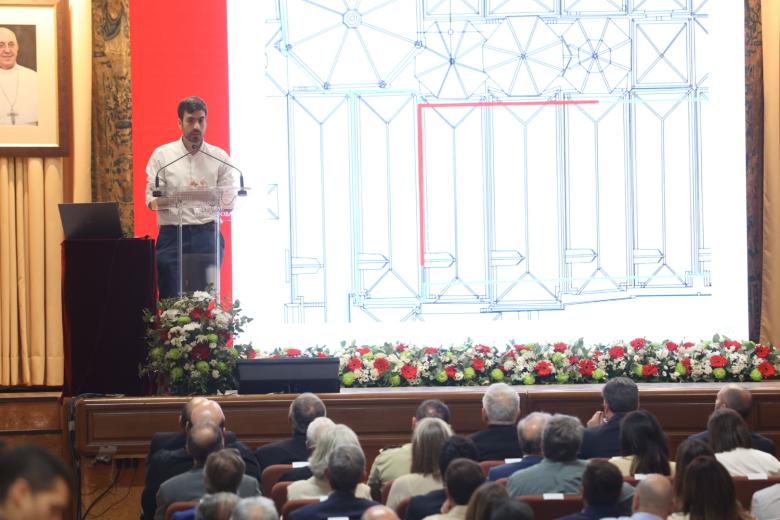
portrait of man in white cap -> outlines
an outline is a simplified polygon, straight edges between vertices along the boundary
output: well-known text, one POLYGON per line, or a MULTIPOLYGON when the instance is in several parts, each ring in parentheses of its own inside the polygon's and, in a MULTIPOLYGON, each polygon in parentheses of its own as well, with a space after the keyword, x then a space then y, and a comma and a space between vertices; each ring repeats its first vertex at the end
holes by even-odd
MULTIPOLYGON (((38 98, 37 71, 21 65, 17 62, 20 46, 17 36, 18 29, 15 31, 8 27, 0 26, 0 125, 38 125, 38 98)), ((34 25, 29 28, 34 31, 34 25)))

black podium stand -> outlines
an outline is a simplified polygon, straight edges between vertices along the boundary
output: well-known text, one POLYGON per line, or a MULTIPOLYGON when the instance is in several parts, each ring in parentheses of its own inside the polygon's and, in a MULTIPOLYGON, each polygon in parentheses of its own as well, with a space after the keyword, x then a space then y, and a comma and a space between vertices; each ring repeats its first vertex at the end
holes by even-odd
POLYGON ((147 384, 138 377, 138 370, 146 355, 145 330, 142 313, 144 308, 153 309, 155 305, 155 280, 154 241, 150 239, 95 239, 91 240, 65 240, 62 245, 63 271, 63 308, 65 371, 65 395, 92 393, 143 395, 148 393, 147 384))

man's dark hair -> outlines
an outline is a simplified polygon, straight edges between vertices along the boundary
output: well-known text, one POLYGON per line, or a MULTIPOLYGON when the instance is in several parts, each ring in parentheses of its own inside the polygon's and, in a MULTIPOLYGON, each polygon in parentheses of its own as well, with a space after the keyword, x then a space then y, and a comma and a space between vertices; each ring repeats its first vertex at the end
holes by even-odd
POLYGON ((639 397, 638 388, 635 382, 628 378, 624 377, 620 377, 609 380, 605 385, 602 391, 603 398, 612 412, 617 413, 629 412, 637 409, 639 405, 639 397))
POLYGON ((180 101, 177 108, 177 112, 179 120, 183 120, 185 112, 188 113, 193 113, 202 109, 207 116, 208 111, 207 106, 204 100, 197 96, 189 96, 180 101))
POLYGON ((722 408, 713 412, 710 416, 707 427, 710 439, 710 444, 714 452, 718 453, 731 451, 737 448, 752 448, 752 440, 750 430, 741 415, 737 412, 728 408, 722 408))
POLYGON ((33 493, 52 489, 59 479, 63 480, 67 487, 71 488, 71 473, 66 464, 45 448, 34 445, 25 445, 14 448, 3 449, 0 453, 0 502, 4 501, 12 484, 19 479, 25 480, 28 484, 33 493))
POLYGON ((479 457, 478 449, 475 443, 469 438, 458 435, 454 435, 447 440, 442 446, 439 457, 439 466, 441 475, 445 475, 447 468, 453 460, 460 458, 478 461, 479 457))
POLYGON ((613 506, 617 504, 620 497, 623 483, 623 478, 620 470, 613 464, 603 459, 595 459, 590 461, 583 472, 582 481, 583 495, 588 505, 595 506, 613 506))
POLYGON ((223 449, 223 437, 221 429, 212 422, 207 422, 193 427, 189 430, 187 438, 187 450, 198 466, 202 466, 210 454, 223 449))
POLYGON ((467 505, 473 493, 479 486, 485 482, 485 475, 481 467, 477 462, 467 459, 455 459, 449 464, 444 477, 446 491, 449 497, 454 501, 456 505, 467 505))
POLYGON ((512 498, 510 498, 494 508, 490 517, 490 520, 534 520, 534 512, 530 505, 523 501, 512 498))
POLYGON ((543 431, 542 438, 542 445, 544 457, 556 462, 568 462, 576 459, 582 443, 583 435, 584 430, 579 420, 575 417, 559 414, 555 414, 547 422, 543 431))
POLYGON ((290 404, 289 416, 297 433, 305 434, 309 424, 317 417, 326 416, 326 409, 324 404, 318 396, 312 393, 302 393, 290 404))
POLYGON ((365 457, 361 448, 354 445, 342 445, 335 448, 328 457, 328 472, 331 489, 339 491, 347 491, 353 493, 358 483, 362 480, 365 469, 365 457))
POLYGON ((417 421, 428 417, 432 417, 441 419, 450 424, 450 411, 447 405, 442 401, 434 399, 429 399, 422 402, 417 408, 415 417, 417 421))
POLYGON ((247 466, 236 449, 226 448, 208 455, 205 465, 204 472, 205 489, 206 493, 213 493, 222 492, 237 493, 247 466))

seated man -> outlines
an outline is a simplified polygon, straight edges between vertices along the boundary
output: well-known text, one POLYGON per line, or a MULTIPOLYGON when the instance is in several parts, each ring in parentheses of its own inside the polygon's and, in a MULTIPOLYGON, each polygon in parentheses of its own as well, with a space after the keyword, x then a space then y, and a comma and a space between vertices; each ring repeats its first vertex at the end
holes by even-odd
POLYGON ((194 516, 194 520, 230 520, 233 511, 240 499, 235 494, 226 492, 205 495, 198 504, 194 516))
MULTIPOLYGON (((637 485, 633 501, 632 509, 634 514, 629 517, 620 517, 620 520, 663 520, 670 516, 675 511, 674 498, 674 488, 669 478, 659 474, 650 474, 637 485)), ((755 511, 751 510, 751 512, 755 517, 755 511)), ((757 517, 758 520, 764 519, 757 517)))
POLYGON ((521 420, 517 426, 517 432, 520 445, 524 454, 523 458, 519 461, 493 467, 489 470, 488 481, 495 481, 501 478, 509 477, 514 472, 531 466, 536 464, 542 460, 541 441, 542 432, 551 414, 540 412, 533 412, 521 420))
MULTIPOLYGON (((583 427, 576 417, 556 414, 549 419, 542 433, 542 450, 544 457, 542 461, 531 467, 517 471, 508 478, 507 489, 510 496, 541 495, 545 493, 559 493, 577 495, 581 490, 582 475, 587 465, 585 461, 577 459, 577 454, 580 449, 583 435, 583 427)), ((625 483, 622 487, 620 504, 623 511, 629 512, 634 489, 625 483)))
POLYGON ((279 441, 262 446, 256 450, 256 455, 259 465, 260 473, 269 466, 280 464, 290 464, 294 462, 307 460, 309 453, 306 447, 306 432, 309 424, 318 417, 326 416, 326 407, 319 397, 311 393, 302 393, 291 404, 289 409, 288 418, 293 428, 293 435, 290 439, 279 441))
POLYGON ((289 515, 289 520, 325 520, 332 517, 346 517, 357 520, 369 508, 378 504, 372 501, 355 497, 355 489, 365 476, 365 457, 361 448, 354 445, 343 445, 334 449, 328 458, 328 464, 325 472, 333 491, 326 500, 300 508, 289 515))
POLYGON ((361 520, 399 520, 399 518, 395 511, 386 506, 382 505, 377 505, 369 508, 365 511, 361 517, 361 520))
POLYGON ((209 489, 214 490, 221 488, 230 490, 236 485, 238 495, 243 497, 259 495, 259 482, 255 479, 243 473, 243 462, 235 449, 223 450, 224 444, 221 429, 213 423, 209 422, 201 425, 194 426, 189 430, 186 449, 193 459, 194 466, 191 470, 167 480, 160 485, 156 498, 155 520, 164 520, 167 507, 174 502, 197 500, 207 492, 206 482, 209 482, 209 489), (212 463, 207 471, 205 467, 208 458, 212 463), (217 454, 221 450, 225 452, 217 454))
POLYGON ((487 429, 477 432, 471 436, 479 451, 479 461, 502 460, 508 458, 522 458, 522 452, 515 427, 515 423, 520 412, 519 405, 519 397, 516 391, 504 383, 495 383, 490 386, 483 396, 482 419, 487 425, 487 429))
POLYGON ((580 512, 565 516, 558 520, 597 520, 607 517, 615 517, 621 515, 617 504, 619 500, 623 483, 622 473, 616 466, 603 459, 596 459, 589 462, 582 476, 582 494, 585 507, 580 512))
MULTIPOLYGON (((336 424, 330 419, 326 417, 318 417, 311 422, 307 428, 306 437, 306 446, 311 456, 323 434, 336 424)), ((310 466, 306 466, 292 469, 286 472, 279 478, 278 482, 307 480, 313 476, 310 466)))
POLYGON ((69 505, 71 482, 71 473, 65 464, 46 449, 36 445, 28 445, 0 450, 0 518, 11 520, 64 519, 69 505))
MULTIPOLYGON (((748 423, 748 418, 752 409, 752 395, 749 390, 732 383, 723 386, 717 394, 715 404, 715 410, 723 408, 731 409, 735 411, 748 423)), ((773 440, 751 431, 751 437, 752 447, 775 456, 775 446, 773 440)), ((706 444, 709 444, 709 431, 705 431, 692 435, 688 438, 702 441, 706 444)))
POLYGON ((603 409, 596 412, 588 422, 584 434, 579 458, 586 459, 597 457, 607 458, 621 455, 620 430, 620 422, 627 413, 638 409, 639 403, 638 387, 632 380, 624 377, 618 377, 607 382, 602 389, 603 403, 603 409))
MULTIPOLYGON (((186 443, 187 431, 191 423, 191 416, 192 412, 197 406, 206 402, 208 398, 201 396, 195 396, 183 405, 179 417, 180 432, 156 432, 151 439, 149 452, 147 459, 161 449, 172 450, 176 450, 184 447, 186 443)), ((234 434, 232 439, 235 441, 234 434)))
MULTIPOLYGON (((467 459, 476 461, 478 457, 478 451, 475 444, 468 438, 456 435, 449 438, 442 447, 439 459, 440 475, 446 475, 446 471, 452 461, 456 459, 467 459)), ((406 520, 421 520, 428 516, 438 514, 447 498, 445 489, 438 489, 425 494, 411 497, 406 510, 406 520)))
POLYGON ((442 509, 443 513, 426 517, 430 520, 464 520, 471 496, 477 488, 485 482, 484 473, 477 462, 466 459, 455 459, 448 467, 444 477, 447 499, 442 509))
POLYGON ((279 520, 279 515, 276 510, 274 502, 268 498, 264 497, 248 497, 240 500, 233 510, 230 520, 279 520))
MULTIPOLYGON (((382 449, 374 461, 368 479, 368 484, 372 489, 373 498, 378 498, 383 485, 411 472, 412 454, 411 442, 399 446, 389 447, 382 449)), ((417 422, 425 418, 439 418, 449 424, 450 420, 450 411, 446 404, 438 400, 430 399, 422 402, 418 407, 414 416, 411 420, 411 431, 414 432, 417 422)))

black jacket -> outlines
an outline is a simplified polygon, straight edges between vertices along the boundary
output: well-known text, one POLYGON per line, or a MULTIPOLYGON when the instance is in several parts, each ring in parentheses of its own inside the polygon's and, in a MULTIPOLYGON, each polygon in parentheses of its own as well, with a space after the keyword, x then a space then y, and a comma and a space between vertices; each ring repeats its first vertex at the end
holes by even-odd
POLYGON ((440 490, 434 490, 426 494, 411 497, 406 510, 405 520, 421 520, 426 517, 432 515, 440 514, 440 510, 446 499, 446 492, 441 488, 440 490))
MULTIPOLYGON (((159 432, 154 434, 151 440, 149 452, 148 456, 150 456, 160 449, 175 450, 185 448, 186 444, 186 432, 159 432)), ((224 441, 226 445, 237 443, 235 433, 228 431, 224 432, 224 441)))
POLYGON ((616 413, 606 423, 585 429, 582 444, 579 455, 579 459, 588 459, 596 457, 601 458, 607 458, 621 455, 620 432, 620 422, 627 413, 616 413))
POLYGON ((308 460, 309 454, 306 445, 306 438, 305 433, 296 432, 292 438, 264 445, 257 449, 255 454, 260 468, 260 472, 269 466, 277 464, 290 464, 296 461, 304 461, 308 460))
POLYGON ((522 458, 522 453, 515 425, 489 425, 487 429, 475 433, 471 436, 471 440, 475 443, 478 449, 479 457, 479 461, 494 460, 503 460, 507 458, 522 458))
MULTIPOLYGON (((774 456, 775 454, 775 447, 774 442, 770 439, 754 432, 751 433, 752 448, 763 451, 774 456)), ((702 441, 706 444, 709 444, 710 436, 708 431, 705 431, 689 436, 689 439, 702 441)))
POLYGON ((335 491, 330 494, 326 500, 303 507, 289 514, 289 520, 324 520, 334 517, 347 517, 351 519, 359 520, 366 509, 379 504, 373 501, 357 498, 352 493, 341 491, 335 491))

